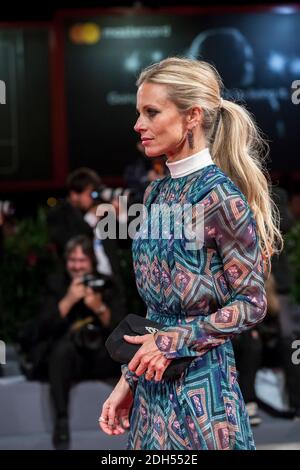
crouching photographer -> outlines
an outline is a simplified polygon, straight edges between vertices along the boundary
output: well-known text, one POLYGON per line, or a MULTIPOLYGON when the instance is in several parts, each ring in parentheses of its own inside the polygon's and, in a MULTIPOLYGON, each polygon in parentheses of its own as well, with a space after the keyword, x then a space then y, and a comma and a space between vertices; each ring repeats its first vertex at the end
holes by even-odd
POLYGON ((120 372, 119 365, 112 361, 105 348, 105 341, 109 334, 125 315, 125 302, 120 291, 113 278, 97 274, 95 269, 96 263, 92 242, 86 236, 78 236, 70 240, 67 244, 65 254, 66 265, 64 269, 52 275, 49 280, 47 287, 47 291, 41 313, 35 321, 26 327, 21 336, 20 342, 25 350, 27 345, 28 355, 31 359, 31 378, 36 378, 46 366, 56 417, 56 421, 53 436, 53 442, 56 447, 69 441, 68 414, 69 393, 73 382, 88 379, 100 379, 117 376, 120 372))

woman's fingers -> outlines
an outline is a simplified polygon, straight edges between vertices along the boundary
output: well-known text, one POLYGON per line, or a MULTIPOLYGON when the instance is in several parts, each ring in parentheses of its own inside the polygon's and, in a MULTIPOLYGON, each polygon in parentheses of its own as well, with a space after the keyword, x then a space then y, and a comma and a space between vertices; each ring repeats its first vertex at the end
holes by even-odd
POLYGON ((105 432, 106 432, 105 427, 107 423, 108 419, 108 408, 109 406, 106 401, 103 405, 98 421, 99 423, 99 427, 105 432))
POLYGON ((99 419, 99 426, 102 431, 110 435, 120 434, 125 432, 125 428, 129 427, 129 421, 128 419, 133 399, 133 395, 123 375, 117 385, 109 397, 103 405, 99 419))
POLYGON ((166 368, 171 361, 165 358, 157 347, 153 339, 153 335, 135 336, 131 337, 124 334, 124 338, 129 342, 137 344, 142 344, 141 348, 139 349, 131 360, 128 365, 129 370, 135 373, 138 377, 145 373, 145 379, 149 381, 155 379, 155 381, 160 381, 166 368))
POLYGON ((113 406, 107 402, 105 402, 103 406, 101 414, 99 418, 99 425, 102 430, 106 433, 110 435, 111 435, 114 427, 115 411, 113 406))
POLYGON ((125 335, 123 336, 126 341, 133 344, 143 344, 148 339, 149 335, 147 334, 148 335, 135 336, 125 335))
POLYGON ((115 417, 113 433, 114 435, 118 435, 124 433, 124 430, 118 417, 115 417))
POLYGON ((155 366, 155 373, 154 380, 157 381, 161 381, 164 373, 166 369, 171 361, 166 359, 167 358, 160 358, 162 359, 158 360, 155 366))
POLYGON ((128 417, 126 417, 122 419, 123 428, 126 429, 128 429, 130 426, 130 422, 128 417))
POLYGON ((113 431, 115 427, 115 423, 116 415, 115 408, 114 406, 110 406, 108 410, 108 423, 107 423, 109 428, 113 431))
POLYGON ((129 418, 129 414, 128 409, 121 409, 119 413, 120 422, 124 429, 125 429, 129 428, 130 424, 129 418))
POLYGON ((114 434, 116 433, 118 434, 122 434, 129 428, 130 424, 128 416, 128 409, 120 409, 116 418, 115 419, 115 424, 116 426, 114 434))
POLYGON ((107 434, 112 434, 111 430, 110 429, 107 424, 107 423, 101 415, 99 418, 99 426, 101 430, 107 434))
POLYGON ((108 422, 101 419, 100 418, 102 418, 102 416, 100 416, 99 420, 99 425, 103 432, 105 432, 107 434, 111 435, 112 433, 112 429, 108 424, 108 422))
POLYGON ((112 434, 112 430, 111 427, 108 426, 108 422, 103 420, 105 419, 101 416, 100 415, 99 421, 99 425, 102 431, 106 433, 107 434, 111 435, 112 434))
POLYGON ((117 435, 122 434, 126 431, 125 430, 116 420, 113 425, 114 426, 109 425, 108 422, 99 421, 99 424, 102 431, 109 435, 117 435))
POLYGON ((149 364, 149 358, 148 360, 147 356, 144 356, 140 362, 138 366, 135 371, 135 374, 138 376, 142 375, 147 369, 149 364))
POLYGON ((156 356, 151 359, 148 365, 147 371, 145 373, 145 379, 151 381, 156 375, 158 378, 157 380, 161 380, 163 374, 165 369, 170 361, 166 359, 159 354, 156 355, 156 356), (157 373, 161 373, 161 378, 159 379, 159 376, 158 377, 157 373))
POLYGON ((137 336, 132 336, 124 335, 124 339, 128 342, 132 343, 133 344, 141 344, 141 347, 134 356, 131 360, 128 365, 129 370, 132 372, 136 372, 136 370, 140 364, 142 358, 148 353, 147 348, 150 346, 148 345, 145 351, 145 348, 144 343, 146 343, 151 339, 153 339, 153 335, 149 334, 145 334, 147 335, 137 336))
POLYGON ((149 381, 152 380, 155 373, 155 365, 151 363, 153 363, 153 361, 151 361, 148 367, 148 368, 145 373, 145 379, 149 381))
POLYGON ((131 372, 135 372, 140 363, 141 357, 142 357, 138 351, 133 357, 129 363, 128 364, 128 368, 131 372))
POLYGON ((154 372, 152 370, 151 372, 147 371, 145 374, 145 378, 147 381, 151 381, 152 380, 154 376, 154 372))
POLYGON ((143 356, 136 370, 135 369, 135 374, 139 376, 146 372, 146 371, 150 374, 151 371, 153 375, 157 364, 161 357, 161 353, 159 352, 155 354, 148 354, 143 356))
POLYGON ((116 417, 115 417, 113 422, 112 419, 112 413, 108 419, 105 419, 103 415, 100 416, 99 421, 99 425, 100 427, 106 434, 111 435, 116 435, 123 434, 125 431, 125 427, 127 428, 129 425, 129 421, 127 427, 127 423, 123 425, 123 421, 116 417))

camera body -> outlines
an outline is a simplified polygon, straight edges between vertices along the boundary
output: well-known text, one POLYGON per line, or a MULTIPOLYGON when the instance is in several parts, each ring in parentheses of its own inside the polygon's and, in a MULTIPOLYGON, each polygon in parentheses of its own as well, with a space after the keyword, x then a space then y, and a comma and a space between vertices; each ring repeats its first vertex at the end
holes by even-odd
MULTIPOLYGON (((103 329, 99 323, 100 322, 95 321, 96 319, 92 317, 88 317, 87 319, 82 321, 76 329, 72 331, 72 339, 75 344, 79 349, 84 350, 95 351, 104 346, 104 334, 103 329)), ((102 275, 96 274, 86 274, 82 277, 81 281, 85 286, 89 287, 96 293, 100 293, 102 294, 106 292, 112 284, 112 281, 108 278, 102 275)))
POLYGON ((106 291, 112 284, 112 282, 107 278, 102 275, 96 274, 86 274, 82 277, 81 281, 84 285, 91 288, 94 292, 98 293, 102 293, 106 291))
MULTIPOLYGON (((109 204, 116 200, 120 203, 119 197, 126 198, 128 207, 136 203, 141 203, 143 199, 144 189, 145 191, 146 185, 142 190, 137 188, 136 190, 131 188, 120 188, 122 187, 112 188, 103 185, 91 192, 91 196, 95 204, 95 205, 103 203, 109 204)), ((124 198, 122 202, 124 206, 124 198)))
POLYGON ((118 188, 114 188, 108 187, 104 185, 101 185, 91 193, 91 196, 95 203, 109 203, 121 196, 129 197, 132 190, 128 189, 119 187, 118 188))

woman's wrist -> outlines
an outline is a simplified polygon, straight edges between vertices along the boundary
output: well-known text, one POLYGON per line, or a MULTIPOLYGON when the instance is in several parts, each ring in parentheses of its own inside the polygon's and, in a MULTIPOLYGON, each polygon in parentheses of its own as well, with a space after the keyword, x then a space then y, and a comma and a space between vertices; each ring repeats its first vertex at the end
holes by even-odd
POLYGON ((120 378, 119 383, 120 387, 127 389, 125 390, 130 390, 130 386, 124 375, 122 374, 120 378))

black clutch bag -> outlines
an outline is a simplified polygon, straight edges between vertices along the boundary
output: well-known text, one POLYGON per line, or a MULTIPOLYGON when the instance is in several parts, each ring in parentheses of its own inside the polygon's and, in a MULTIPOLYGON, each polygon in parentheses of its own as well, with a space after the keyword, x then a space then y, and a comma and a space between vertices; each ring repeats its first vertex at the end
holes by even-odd
MULTIPOLYGON (((152 321, 134 314, 130 314, 126 316, 114 330, 107 339, 105 345, 112 359, 123 364, 128 364, 142 345, 129 344, 123 337, 125 335, 134 336, 150 334, 154 334, 158 331, 162 329, 164 325, 152 321)), ((184 357, 186 358, 173 359, 163 374, 164 379, 178 378, 195 358, 193 357, 184 357)))

